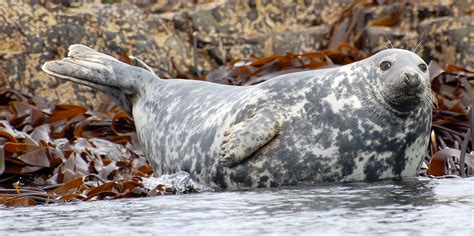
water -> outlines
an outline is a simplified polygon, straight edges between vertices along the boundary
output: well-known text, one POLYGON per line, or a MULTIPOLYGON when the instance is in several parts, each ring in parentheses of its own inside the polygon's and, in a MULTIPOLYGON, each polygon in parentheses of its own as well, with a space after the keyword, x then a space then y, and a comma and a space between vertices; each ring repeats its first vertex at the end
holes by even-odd
POLYGON ((405 181, 387 181, 375 183, 329 184, 319 186, 275 189, 239 192, 211 192, 194 194, 108 201, 85 202, 21 208, 0 208, 0 235, 37 234, 125 235, 134 234, 219 235, 225 234, 244 235, 267 234, 303 234, 307 235, 336 234, 349 234, 444 235, 474 235, 474 178, 466 179, 415 180, 405 181))

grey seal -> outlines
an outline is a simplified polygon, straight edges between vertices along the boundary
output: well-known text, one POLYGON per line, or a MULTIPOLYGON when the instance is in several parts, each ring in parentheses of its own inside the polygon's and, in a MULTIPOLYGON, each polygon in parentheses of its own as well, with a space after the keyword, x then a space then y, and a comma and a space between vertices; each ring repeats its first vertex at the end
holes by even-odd
POLYGON ((253 86, 238 87, 193 80, 164 80, 155 75, 147 65, 134 57, 130 65, 82 45, 71 45, 66 59, 44 63, 42 68, 46 73, 59 78, 92 87, 111 95, 127 111, 133 115, 139 139, 143 145, 148 160, 158 175, 186 171, 199 182, 216 188, 231 189, 242 189, 339 181, 370 181, 389 178, 415 176, 426 151, 430 134, 432 107, 434 102, 426 63, 417 54, 401 49, 387 49, 358 62, 335 68, 299 72, 283 75, 253 86))

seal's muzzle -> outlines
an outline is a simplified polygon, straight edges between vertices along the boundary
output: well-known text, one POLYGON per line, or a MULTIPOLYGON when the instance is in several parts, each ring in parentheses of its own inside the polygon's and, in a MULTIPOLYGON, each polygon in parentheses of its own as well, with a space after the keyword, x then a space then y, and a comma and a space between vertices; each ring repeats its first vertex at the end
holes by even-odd
POLYGON ((418 88, 421 84, 421 80, 418 74, 419 73, 414 72, 412 73, 406 72, 405 74, 404 81, 408 87, 408 88, 413 89, 418 88))

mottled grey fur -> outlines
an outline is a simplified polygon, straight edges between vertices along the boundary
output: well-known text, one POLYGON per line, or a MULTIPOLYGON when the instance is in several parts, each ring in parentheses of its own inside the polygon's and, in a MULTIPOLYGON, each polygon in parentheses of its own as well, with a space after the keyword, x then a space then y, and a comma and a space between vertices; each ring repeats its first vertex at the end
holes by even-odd
POLYGON ((428 145, 431 122, 432 97, 428 72, 421 71, 418 65, 426 63, 414 53, 399 49, 388 49, 359 62, 336 68, 301 72, 283 75, 254 86, 240 87, 188 80, 163 80, 154 75, 144 63, 137 61, 131 66, 81 45, 74 45, 69 48, 68 57, 60 61, 48 62, 43 67, 44 71, 54 76, 96 88, 109 94, 133 114, 139 138, 144 146, 146 155, 157 175, 187 171, 199 182, 220 188, 235 189, 288 185, 311 184, 327 181, 356 181, 411 176, 415 176, 428 145), (408 86, 407 78, 420 78, 420 85, 414 89, 408 86), (392 67, 386 71, 381 71, 380 62, 391 61, 392 67))

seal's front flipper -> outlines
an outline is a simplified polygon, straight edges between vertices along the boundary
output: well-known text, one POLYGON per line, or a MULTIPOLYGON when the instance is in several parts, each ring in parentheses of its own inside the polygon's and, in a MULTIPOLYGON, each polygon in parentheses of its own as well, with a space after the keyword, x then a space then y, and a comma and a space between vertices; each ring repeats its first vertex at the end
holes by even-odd
POLYGON ((261 148, 270 141, 278 134, 281 122, 279 116, 269 111, 258 111, 255 115, 245 120, 230 127, 224 136, 224 140, 221 146, 220 157, 219 161, 226 167, 233 167, 241 163, 261 148))

